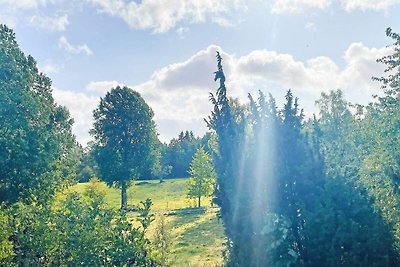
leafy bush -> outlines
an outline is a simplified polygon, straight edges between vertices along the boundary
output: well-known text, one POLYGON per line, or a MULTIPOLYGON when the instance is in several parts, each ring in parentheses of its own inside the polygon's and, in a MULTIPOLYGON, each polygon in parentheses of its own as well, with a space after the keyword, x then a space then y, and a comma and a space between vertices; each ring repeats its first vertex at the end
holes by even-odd
POLYGON ((9 222, 8 217, 4 210, 0 207, 0 230, 1 228, 0 235, 0 263, 7 260, 8 259, 12 256, 12 247, 13 249, 12 242, 8 239, 11 235, 11 229, 9 225, 9 222))
POLYGON ((67 199, 61 203, 60 207, 55 210, 51 210, 42 206, 28 205, 18 203, 9 210, 11 217, 11 227, 15 230, 11 237, 14 251, 12 257, 0 258, 0 265, 37 266, 160 266, 150 255, 150 244, 144 233, 151 219, 145 218, 143 216, 151 217, 149 210, 151 205, 150 199, 143 204, 141 221, 146 222, 142 227, 134 227, 132 220, 128 218, 126 213, 109 209, 104 204, 104 197, 91 187, 83 196, 76 193, 69 194, 67 199))

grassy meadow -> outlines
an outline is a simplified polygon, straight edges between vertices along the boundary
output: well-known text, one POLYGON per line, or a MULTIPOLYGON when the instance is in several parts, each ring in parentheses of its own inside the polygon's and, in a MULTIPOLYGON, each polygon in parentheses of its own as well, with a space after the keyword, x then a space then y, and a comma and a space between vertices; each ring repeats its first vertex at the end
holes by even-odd
MULTIPOLYGON (((133 183, 128 190, 128 203, 131 208, 136 205, 141 201, 151 197, 153 202, 152 211, 154 212, 156 220, 152 223, 148 233, 150 239, 152 238, 154 230, 160 220, 160 216, 164 216, 171 244, 170 248, 169 261, 171 266, 217 266, 223 263, 222 253, 225 247, 226 240, 223 231, 223 226, 217 217, 218 208, 211 205, 211 200, 207 198, 202 199, 202 208, 196 208, 196 202, 187 198, 187 179, 169 179, 161 183, 154 180, 137 181, 133 183)), ((110 188, 101 182, 96 182, 96 186, 99 190, 104 192, 107 204, 111 207, 117 209, 120 207, 120 190, 117 188, 110 188)), ((69 188, 63 195, 57 197, 62 200, 67 192, 74 192, 83 193, 90 185, 90 183, 79 183, 69 188)))

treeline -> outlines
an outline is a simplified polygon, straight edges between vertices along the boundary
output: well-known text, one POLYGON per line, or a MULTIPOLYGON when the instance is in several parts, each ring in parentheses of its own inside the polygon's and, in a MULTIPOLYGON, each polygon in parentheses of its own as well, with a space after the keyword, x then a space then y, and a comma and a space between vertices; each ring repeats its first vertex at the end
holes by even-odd
POLYGON ((219 89, 210 98, 215 108, 207 121, 208 127, 216 133, 218 148, 213 154, 217 175, 217 183, 214 201, 221 207, 220 215, 224 222, 228 239, 227 266, 400 266, 400 99, 400 36, 388 29, 386 34, 394 40, 394 53, 377 61, 387 66, 388 76, 373 79, 382 82, 384 94, 366 106, 349 104, 340 90, 323 93, 317 103, 320 112, 313 118, 305 118, 298 99, 294 97, 290 89, 286 94, 286 102, 282 108, 277 107, 272 95, 267 96, 260 92, 256 100, 249 94, 249 104, 241 105, 228 97, 221 57, 217 52, 218 67, 214 79, 219 81, 219 89))
MULTIPOLYGON (((180 133, 177 138, 173 138, 168 144, 157 141, 156 150, 157 156, 154 160, 153 165, 140 177, 137 179, 150 179, 152 180, 170 178, 184 178, 189 177, 189 167, 195 153, 199 147, 203 147, 206 152, 210 153, 213 140, 212 134, 209 132, 201 137, 196 137, 192 131, 185 130, 180 133)), ((76 171, 78 182, 88 182, 91 178, 99 176, 97 164, 93 156, 93 152, 92 148, 94 143, 90 142, 86 148, 79 148, 80 162, 76 171)))
POLYGON ((170 169, 170 173, 166 177, 171 178, 189 177, 189 167, 197 148, 202 147, 209 153, 211 151, 209 142, 211 138, 211 133, 207 133, 202 137, 195 137, 193 131, 182 131, 177 138, 173 138, 168 145, 164 143, 162 151, 163 152, 161 156, 162 160, 162 164, 170 169))

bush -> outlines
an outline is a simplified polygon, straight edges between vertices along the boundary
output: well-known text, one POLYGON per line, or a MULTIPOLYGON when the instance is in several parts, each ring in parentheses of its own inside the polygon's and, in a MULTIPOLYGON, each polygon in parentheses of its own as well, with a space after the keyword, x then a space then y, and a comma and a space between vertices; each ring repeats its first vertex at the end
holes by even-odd
MULTIPOLYGON (((12 215, 11 224, 15 232, 11 237, 14 248, 14 255, 10 258, 0 259, 0 265, 39 266, 160 266, 151 256, 150 249, 150 243, 146 238, 144 234, 147 225, 143 225, 143 228, 134 227, 132 223, 124 212, 114 211, 104 206, 104 197, 93 188, 86 192, 84 196, 74 193, 69 195, 66 200, 61 203, 60 207, 53 211, 41 206, 16 204, 9 210, 12 215)), ((149 204, 142 208, 148 210, 143 213, 149 215, 149 204)), ((150 221, 142 218, 141 221, 150 221)))
POLYGON ((7 261, 8 259, 12 257, 13 253, 12 252, 12 247, 13 249, 12 243, 9 239, 11 235, 11 229, 9 225, 9 222, 8 217, 5 211, 0 207, 0 230, 1 228, 0 235, 0 264, 3 262, 7 261))

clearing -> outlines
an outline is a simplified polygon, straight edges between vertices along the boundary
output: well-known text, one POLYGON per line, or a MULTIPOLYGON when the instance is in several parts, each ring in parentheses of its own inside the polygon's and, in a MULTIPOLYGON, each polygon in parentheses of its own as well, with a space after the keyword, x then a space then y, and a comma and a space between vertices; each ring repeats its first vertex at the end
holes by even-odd
MULTIPOLYGON (((153 202, 152 211, 156 216, 156 221, 152 223, 149 233, 150 236, 160 217, 164 215, 171 242, 171 245, 169 261, 171 266, 215 266, 222 265, 223 261, 222 254, 225 248, 226 239, 224 235, 223 223, 217 219, 218 207, 211 207, 211 202, 209 198, 202 199, 203 208, 195 208, 195 204, 196 200, 189 200, 187 197, 187 179, 168 179, 161 183, 155 180, 146 180, 136 181, 128 190, 128 205, 132 206, 136 205, 147 198, 151 198, 153 202)), ((104 191, 107 204, 111 207, 116 209, 120 207, 120 190, 116 188, 109 188, 103 183, 98 183, 97 186, 100 190, 104 191)), ((89 183, 79 183, 69 188, 67 192, 76 192, 83 193, 86 189, 89 183)))

